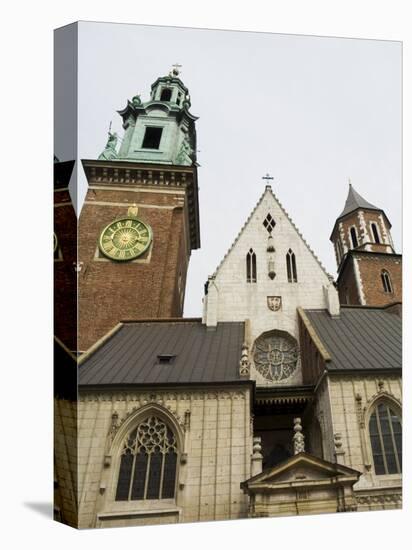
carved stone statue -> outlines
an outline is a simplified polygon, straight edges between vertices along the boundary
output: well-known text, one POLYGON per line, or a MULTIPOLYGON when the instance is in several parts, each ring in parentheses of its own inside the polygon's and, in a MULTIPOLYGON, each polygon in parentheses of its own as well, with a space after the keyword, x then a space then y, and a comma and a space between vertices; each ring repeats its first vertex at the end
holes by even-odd
POLYGON ((103 152, 99 155, 98 160, 109 160, 118 158, 118 155, 116 149, 117 146, 118 136, 116 132, 111 133, 109 130, 108 135, 108 140, 105 148, 103 152))
POLYGON ((176 158, 176 164, 181 165, 192 165, 193 161, 192 154, 193 156, 193 151, 189 143, 188 138, 189 137, 185 136, 184 140, 183 140, 178 154, 176 158))

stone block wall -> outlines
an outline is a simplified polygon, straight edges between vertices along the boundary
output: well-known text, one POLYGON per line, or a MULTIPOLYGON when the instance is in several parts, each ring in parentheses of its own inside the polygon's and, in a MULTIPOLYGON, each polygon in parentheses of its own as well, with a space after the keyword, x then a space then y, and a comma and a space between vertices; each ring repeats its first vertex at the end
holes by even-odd
POLYGON ((401 502, 402 476, 397 474, 383 475, 375 475, 368 426, 370 414, 379 400, 384 400, 391 405, 395 412, 401 414, 402 389, 400 376, 383 374, 375 376, 360 375, 330 377, 329 384, 332 425, 329 437, 337 433, 341 433, 344 465, 359 471, 363 474, 355 487, 355 491, 359 493, 360 509, 379 509, 399 507, 401 502))
MULTIPOLYGON (((331 284, 327 274, 269 188, 267 188, 264 195, 218 268, 213 279, 209 280, 209 291, 205 298, 204 319, 207 324, 222 321, 250 321, 249 346, 252 351, 254 340, 264 332, 277 329, 288 332, 298 340, 299 334, 296 307, 309 308, 326 308, 323 287, 331 284), (246 279, 246 256, 251 247, 256 255, 257 283, 248 283, 246 279), (294 252, 296 260, 297 282, 288 282, 286 263, 286 256, 290 248, 294 252), (274 252, 267 252, 269 234, 263 223, 268 213, 277 222, 272 232, 274 252), (268 296, 281 296, 281 308, 277 311, 270 310, 267 301, 268 296), (272 280, 268 274, 268 263, 271 258, 274 263, 275 276, 272 280)), ((299 367, 293 377, 283 382, 289 385, 302 383, 301 372, 299 367)), ((262 386, 267 382, 252 368, 252 376, 262 386)))
POLYGON ((79 525, 83 528, 158 523, 204 521, 247 517, 247 498, 240 489, 240 483, 249 477, 252 442, 252 430, 250 418, 250 390, 239 387, 235 389, 197 389, 187 393, 183 390, 112 394, 82 394, 79 403, 79 525), (143 418, 142 414, 158 414, 170 419, 169 425, 178 433, 181 443, 176 486, 176 498, 153 501, 115 501, 119 464, 119 455, 123 447, 124 435, 143 418), (111 431, 112 415, 116 411, 120 422, 113 440, 108 435, 111 431))
POLYGON ((75 402, 63 399, 55 399, 54 404, 54 481, 55 487, 54 502, 55 516, 62 522, 74 527, 78 527, 78 460, 77 437, 78 433, 77 428, 77 403, 75 402))

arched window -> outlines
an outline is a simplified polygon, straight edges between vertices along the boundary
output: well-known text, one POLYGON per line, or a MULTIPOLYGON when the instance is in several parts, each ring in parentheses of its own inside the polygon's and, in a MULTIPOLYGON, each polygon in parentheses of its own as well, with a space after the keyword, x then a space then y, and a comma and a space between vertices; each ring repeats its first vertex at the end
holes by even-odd
POLYGON ((160 101, 167 101, 167 102, 171 100, 172 92, 172 90, 168 88, 164 88, 161 93, 160 101))
POLYGON ((289 249, 286 255, 286 262, 287 272, 288 282, 297 282, 297 277, 296 260, 295 255, 291 249, 289 249))
POLYGON ((251 248, 247 254, 246 257, 246 279, 248 283, 255 283, 257 280, 256 258, 256 254, 254 252, 252 248, 251 248))
POLYGON ((402 427, 400 418, 393 409, 391 405, 382 400, 375 408, 369 420, 369 432, 375 471, 376 475, 394 474, 402 472, 402 427))
POLYGON ((384 292, 388 293, 392 293, 393 289, 390 276, 388 271, 384 270, 382 270, 381 275, 382 283, 384 291, 384 292))
POLYGON ((177 462, 178 449, 176 436, 164 421, 155 416, 149 416, 136 427, 127 437, 121 455, 117 488, 115 497, 116 501, 154 499, 169 499, 174 498, 175 493, 177 462))
POLYGON ((351 227, 350 232, 352 244, 353 248, 357 248, 358 246, 358 242, 357 233, 355 227, 351 227))
POLYGON ((375 223, 372 222, 371 224, 371 228, 374 240, 375 243, 380 244, 380 239, 378 229, 375 223))

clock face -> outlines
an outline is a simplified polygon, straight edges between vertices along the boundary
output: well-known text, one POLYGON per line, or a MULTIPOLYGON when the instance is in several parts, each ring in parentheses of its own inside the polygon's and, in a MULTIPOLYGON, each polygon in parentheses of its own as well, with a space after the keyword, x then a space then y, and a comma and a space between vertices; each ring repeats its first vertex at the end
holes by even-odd
POLYGON ((136 218, 122 218, 114 221, 104 228, 100 236, 99 243, 99 247, 102 253, 108 258, 119 261, 128 261, 136 258, 145 252, 151 243, 152 237, 152 231, 150 227, 136 218))

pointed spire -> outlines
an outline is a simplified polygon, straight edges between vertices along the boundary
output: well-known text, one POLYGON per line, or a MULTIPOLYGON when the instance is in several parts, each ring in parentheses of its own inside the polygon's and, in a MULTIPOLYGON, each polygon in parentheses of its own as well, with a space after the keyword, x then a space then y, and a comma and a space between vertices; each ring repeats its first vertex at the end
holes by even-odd
POLYGON ((338 219, 360 208, 376 210, 381 210, 381 209, 373 205, 367 201, 356 191, 352 185, 350 178, 349 179, 349 189, 348 194, 344 208, 342 212, 338 217, 338 219))

